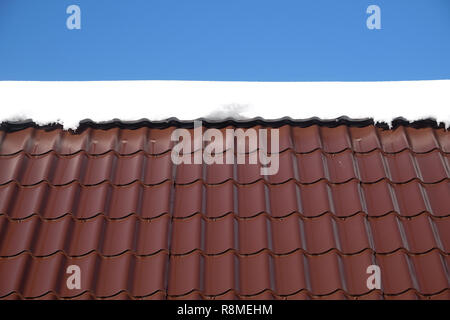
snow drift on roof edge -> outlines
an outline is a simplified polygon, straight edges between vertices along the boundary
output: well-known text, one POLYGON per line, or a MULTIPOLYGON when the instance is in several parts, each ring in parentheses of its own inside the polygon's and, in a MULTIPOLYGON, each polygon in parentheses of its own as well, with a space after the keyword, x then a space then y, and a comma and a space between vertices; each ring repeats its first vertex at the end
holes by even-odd
POLYGON ((393 119, 400 117, 412 121, 431 119, 444 123, 447 128, 450 123, 450 80, 434 80, 429 81, 371 82, 213 82, 191 81, 116 81, 82 82, 20 82, 8 81, 0 82, 0 121, 26 124, 30 118, 36 125, 46 125, 52 123, 59 123, 66 129, 75 129, 87 123, 125 124, 129 121, 142 124, 143 120, 137 119, 146 119, 153 123, 203 118, 208 119, 210 123, 229 121, 234 118, 238 122, 266 121, 264 119, 278 119, 272 121, 294 121, 298 122, 319 121, 326 123, 335 123, 343 114, 349 119, 364 119, 371 118, 375 122, 393 123, 393 119))

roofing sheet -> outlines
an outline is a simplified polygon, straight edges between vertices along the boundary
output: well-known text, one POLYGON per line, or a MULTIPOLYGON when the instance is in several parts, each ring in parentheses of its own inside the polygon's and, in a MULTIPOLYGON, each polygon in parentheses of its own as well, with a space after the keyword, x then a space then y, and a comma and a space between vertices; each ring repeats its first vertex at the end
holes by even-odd
MULTIPOLYGON (((32 126, 0 131, 0 297, 4 299, 25 298, 93 298, 126 299, 133 298, 282 299, 339 298, 400 299, 430 298, 450 299, 449 271, 450 265, 450 132, 440 127, 399 125, 393 130, 365 123, 359 126, 346 123, 331 127, 320 123, 301 126, 286 122, 278 125, 280 141, 279 149, 269 151, 279 154, 280 167, 277 175, 261 176, 260 164, 173 164, 170 157, 173 144, 169 136, 181 124, 171 124, 164 128, 113 126, 106 128, 89 126, 76 133, 56 128, 36 128, 32 126), (381 270, 381 289, 369 290, 366 285, 368 265, 378 265, 381 270), (81 289, 68 289, 66 282, 68 265, 79 265, 81 272, 81 289)), ((226 123, 219 130, 236 127, 234 123, 226 123)), ((263 128, 265 123, 256 123, 249 128, 263 128)), ((258 150, 246 149, 246 158, 258 150)))

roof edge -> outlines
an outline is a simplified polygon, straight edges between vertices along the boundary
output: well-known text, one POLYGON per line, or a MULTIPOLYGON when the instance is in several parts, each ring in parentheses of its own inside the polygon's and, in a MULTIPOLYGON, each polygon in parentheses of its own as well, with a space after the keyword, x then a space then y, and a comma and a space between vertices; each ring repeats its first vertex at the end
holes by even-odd
MULTIPOLYGON (((161 129, 173 126, 181 128, 193 128, 195 121, 202 121, 204 127, 211 128, 222 128, 228 126, 232 126, 242 128, 252 127, 258 125, 275 128, 285 125, 289 125, 299 127, 306 127, 316 125, 327 127, 336 127, 341 125, 345 125, 351 127, 364 127, 372 125, 385 129, 394 129, 401 126, 416 128, 433 128, 437 129, 441 128, 448 129, 444 122, 438 122, 433 118, 410 121, 402 117, 398 117, 394 119, 389 123, 385 122, 376 122, 371 118, 353 119, 346 116, 342 116, 334 119, 323 119, 315 117, 304 119, 293 119, 290 117, 284 117, 276 119, 265 119, 261 117, 257 117, 248 119, 236 119, 231 117, 219 120, 204 118, 204 117, 193 120, 181 120, 175 117, 162 120, 150 120, 146 118, 132 121, 125 121, 118 119, 102 122, 96 122, 90 119, 85 119, 79 122, 77 129, 69 129, 68 131, 78 133, 90 128, 105 130, 113 128, 130 129, 137 129, 143 127, 156 128, 161 129)), ((30 119, 16 121, 5 121, 0 123, 0 130, 9 132, 18 131, 28 128, 34 128, 48 130, 63 129, 63 124, 56 122, 40 124, 30 119)))

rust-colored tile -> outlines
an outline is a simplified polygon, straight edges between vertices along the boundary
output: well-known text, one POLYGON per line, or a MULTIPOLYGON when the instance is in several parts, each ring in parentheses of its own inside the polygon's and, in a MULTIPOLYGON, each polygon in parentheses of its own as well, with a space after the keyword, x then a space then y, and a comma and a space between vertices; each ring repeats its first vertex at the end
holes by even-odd
POLYGON ((58 218, 66 214, 74 214, 74 207, 76 204, 76 199, 78 195, 80 187, 78 183, 72 183, 72 184, 65 186, 48 187, 48 196, 46 199, 45 208, 43 212, 43 216, 48 219, 53 219, 58 218))
POLYGON ((24 171, 22 175, 20 180, 21 184, 26 185, 31 185, 36 184, 42 181, 51 181, 50 175, 52 171, 52 166, 56 158, 56 157, 53 153, 49 153, 41 156, 31 157, 27 157, 26 166, 23 167, 24 171))
POLYGON ((347 149, 347 151, 341 153, 335 154, 330 154, 326 156, 326 160, 329 178, 330 181, 334 183, 340 183, 348 181, 353 178, 357 178, 355 171, 355 167, 353 155, 351 151, 347 149))
POLYGON ((411 259, 413 263, 416 276, 419 284, 421 294, 435 294, 449 287, 448 277, 445 265, 441 255, 436 249, 426 254, 411 256, 411 259))
POLYGON ((149 154, 161 154, 171 149, 174 143, 171 140, 171 134, 175 128, 173 127, 163 129, 154 129, 156 128, 149 129, 148 136, 147 147, 149 154))
POLYGON ((405 184, 397 184, 393 185, 395 193, 396 200, 400 210, 400 214, 404 216, 413 216, 423 212, 428 211, 424 199, 424 192, 422 189, 422 187, 418 181, 412 181, 405 184))
POLYGON ((131 214, 139 212, 137 206, 139 202, 140 193, 142 186, 137 182, 133 183, 133 184, 125 186, 111 186, 111 195, 108 201, 108 216, 111 218, 122 218, 131 214))
POLYGON ((100 247, 102 239, 101 238, 104 226, 107 222, 103 216, 98 216, 94 218, 84 221, 79 220, 74 222, 70 231, 70 243, 68 243, 67 253, 71 256, 80 256, 85 255, 93 251, 102 252, 100 247))
POLYGON ((234 164, 228 164, 224 162, 225 163, 219 164, 215 163, 208 165, 206 165, 206 182, 209 184, 219 184, 224 182, 230 180, 234 179, 234 164))
POLYGON ((106 183, 104 183, 99 185, 86 187, 81 187, 80 194, 77 205, 77 212, 76 214, 77 218, 90 218, 101 213, 106 214, 105 209, 108 191, 111 186, 106 183))
POLYGON ((357 300, 383 300, 384 298, 381 292, 379 291, 372 291, 368 293, 361 296, 358 296, 354 299, 357 300))
POLYGON ((69 131, 62 131, 60 135, 59 149, 58 152, 62 155, 69 155, 74 154, 82 150, 82 151, 86 152, 88 150, 89 136, 89 130, 85 130, 80 133, 72 133, 69 131))
POLYGON ((334 214, 340 217, 347 217, 355 214, 355 213, 363 211, 362 203, 361 198, 359 181, 352 180, 348 182, 343 184, 333 184, 330 186, 332 194, 333 204, 334 210, 334 214))
POLYGON ((136 298, 136 299, 143 300, 165 300, 166 298, 165 292, 163 291, 158 291, 152 294, 147 296, 141 297, 136 298))
POLYGON ((205 220, 205 247, 204 249, 206 254, 219 254, 231 249, 236 249, 235 238, 237 238, 237 233, 235 237, 235 224, 237 224, 233 215, 229 214, 219 219, 205 220))
POLYGON ((26 274, 26 280, 23 295, 29 298, 35 298, 50 292, 58 290, 57 288, 59 285, 58 279, 59 275, 63 274, 64 270, 61 268, 64 262, 64 257, 61 253, 44 258, 38 258, 32 259, 27 273, 26 274))
POLYGON ((402 231, 397 217, 393 214, 390 214, 383 217, 377 218, 373 218, 369 219, 370 227, 372 232, 376 253, 385 253, 392 252, 400 248, 406 248, 406 243, 404 243, 401 235, 402 231))
POLYGON ((423 182, 428 183, 433 183, 443 180, 441 179, 449 178, 449 175, 446 170, 444 160, 441 154, 438 150, 429 153, 423 154, 419 154, 415 155, 416 160, 420 171, 423 182))
POLYGON ((296 213, 285 218, 277 219, 273 219, 270 221, 271 227, 272 249, 275 254, 286 254, 302 248, 303 248, 301 238, 301 224, 302 222, 296 213))
POLYGON ((39 256, 45 256, 59 252, 57 251, 65 252, 65 244, 68 238, 68 231, 72 222, 71 216, 64 216, 66 217, 57 220, 45 221, 41 220, 35 232, 36 237, 35 237, 32 251, 34 255, 39 256))
MULTIPOLYGON (((209 299, 214 300, 235 300, 239 299, 239 297, 235 291, 230 290, 230 291, 227 292, 223 294, 216 296, 210 296, 209 299)), ((245 296, 244 298, 241 299, 245 299, 245 296)))
POLYGON ((279 154, 279 169, 277 173, 273 175, 267 175, 267 179, 269 183, 278 184, 283 183, 291 179, 296 179, 294 172, 294 165, 297 165, 293 162, 296 162, 295 155, 289 150, 279 154))
POLYGON ((219 185, 212 185, 206 186, 206 217, 220 217, 228 213, 234 212, 234 185, 232 181, 227 182, 219 185))
POLYGON ((114 171, 114 183, 119 185, 123 185, 128 184, 134 181, 142 181, 142 174, 143 164, 145 156, 142 152, 129 156, 122 156, 118 157, 114 171))
POLYGON ((175 199, 173 216, 178 218, 187 217, 192 215, 196 213, 202 213, 203 205, 203 190, 204 188, 202 182, 199 181, 190 185, 179 185, 175 187, 175 199))
POLYGON ((236 168, 237 172, 237 182, 243 184, 248 184, 253 183, 264 178, 261 174, 261 164, 258 157, 258 152, 252 152, 254 153, 242 155, 242 160, 239 160, 239 155, 236 160, 237 162, 236 168))
POLYGON ((45 153, 56 149, 58 143, 60 138, 61 129, 57 129, 48 131, 40 129, 34 131, 34 134, 27 147, 27 151, 31 154, 36 154, 36 155, 45 153))
POLYGON ((381 148, 380 142, 378 139, 376 129, 373 125, 363 127, 349 127, 353 149, 356 152, 360 152, 364 153, 372 151, 376 149, 381 148))
POLYGON ((12 293, 13 292, 22 293, 21 288, 21 282, 25 271, 27 267, 27 263, 30 255, 23 254, 13 258, 7 259, 0 258, 0 299, 12 293))
POLYGON ((333 248, 337 248, 337 245, 335 241, 334 229, 333 224, 333 220, 330 215, 324 215, 317 218, 303 220, 305 233, 307 253, 317 254, 326 252, 333 248))
POLYGON ((263 252, 256 255, 247 256, 243 256, 239 258, 239 277, 240 295, 255 295, 263 291, 268 289, 272 289, 271 285, 270 276, 270 256, 267 252, 263 252))
POLYGON ((335 252, 331 252, 323 255, 313 256, 309 256, 308 259, 309 273, 311 285, 311 293, 315 295, 323 295, 330 294, 335 291, 343 288, 343 286, 339 272, 339 267, 338 256, 335 252))
POLYGON ((2 229, 1 236, 0 257, 10 257, 18 254, 25 251, 31 251, 33 242, 33 237, 37 231, 37 227, 39 224, 39 218, 33 217, 25 220, 16 220, 12 221, 5 218, 1 218, 4 220, 2 229))
POLYGON ((387 177, 383 161, 383 156, 380 150, 376 150, 370 153, 360 154, 356 154, 355 157, 357 161, 358 170, 359 172, 359 176, 362 182, 371 183, 387 177))
POLYGON ((84 174, 83 183, 89 185, 94 185, 100 183, 104 181, 111 181, 111 173, 113 165, 114 158, 117 157, 112 153, 108 153, 100 156, 92 156, 88 157, 86 165, 85 173, 84 174))
POLYGON ((290 181, 282 184, 269 186, 270 213, 274 217, 281 217, 285 216, 294 212, 300 212, 300 207, 299 209, 298 203, 300 196, 300 192, 299 188, 294 181, 290 181))
POLYGON ((197 215, 184 219, 173 219, 172 226, 171 253, 176 255, 179 254, 185 254, 191 252, 195 250, 203 250, 202 243, 202 238, 203 234, 202 229, 202 220, 201 215, 197 215))
POLYGON ((376 264, 380 266, 381 276, 381 285, 385 294, 399 294, 405 292, 406 290, 414 288, 409 267, 408 256, 402 251, 398 251, 394 253, 387 255, 376 255, 377 262, 376 264))
POLYGON ((145 152, 145 147, 147 139, 147 134, 148 128, 144 127, 136 129, 122 129, 120 132, 120 137, 118 143, 118 147, 117 152, 123 155, 126 155, 135 153, 141 150, 145 152))
POLYGON ((450 229, 450 219, 446 218, 447 219, 435 219, 434 221, 430 222, 435 225, 438 232, 438 236, 440 241, 442 245, 441 249, 445 252, 450 252, 450 232, 448 232, 450 229))
POLYGON ((88 153, 95 155, 103 154, 107 152, 112 150, 116 150, 117 143, 119 132, 119 128, 113 128, 106 130, 93 130, 95 129, 90 130, 90 136, 88 153))
POLYGON ((199 164, 195 163, 195 156, 202 156, 202 151, 198 150, 190 156, 190 163, 184 162, 176 166, 176 184, 189 184, 194 182, 200 180, 204 179, 204 167, 202 158, 199 164))
POLYGON ((27 151, 27 145, 31 139, 33 134, 34 128, 28 128, 13 132, 6 132, 0 145, 0 155, 7 155, 14 154, 21 151, 27 151))
POLYGON ((139 221, 137 227, 136 254, 141 255, 150 255, 162 250, 168 250, 168 239, 170 219, 170 215, 165 215, 149 221, 139 221))
POLYGON ((378 182, 373 184, 363 184, 362 188, 364 192, 365 203, 367 208, 368 214, 371 216, 379 216, 384 215, 395 210, 392 198, 391 187, 389 183, 384 180, 378 182))
POLYGON ((443 152, 449 153, 450 151, 450 132, 449 130, 441 129, 436 129, 435 132, 437 139, 441 148, 443 152))
POLYGON ((334 153, 339 152, 351 147, 349 136, 348 127, 344 125, 341 125, 333 128, 325 127, 320 127, 320 131, 323 144, 323 148, 325 152, 334 153))
POLYGON ((299 127, 292 127, 293 143, 294 141, 295 151, 301 153, 306 153, 321 148, 321 143, 319 130, 319 126, 314 125, 307 127, 303 128, 299 127))
POLYGON ((417 172, 415 168, 413 156, 409 150, 405 150, 401 152, 394 154, 386 154, 385 156, 388 166, 388 168, 392 182, 397 183, 403 183, 411 180, 418 177, 417 172))
POLYGON ((340 247, 342 252, 348 254, 356 253, 361 251, 367 248, 371 248, 367 232, 366 220, 366 216, 362 214, 360 214, 344 219, 336 219, 336 223, 338 231, 340 247))
POLYGON ((19 187, 15 184, 11 183, 6 185, 0 186, 0 214, 3 214, 11 216, 11 212, 9 209, 13 204, 12 200, 14 195, 17 191, 19 187))
POLYGON ((308 185, 303 185, 300 187, 301 193, 301 197, 303 214, 308 217, 314 217, 331 211, 329 197, 328 184, 324 181, 320 181, 320 182, 308 185))
POLYGON ((200 272, 200 267, 202 258, 199 252, 195 252, 191 254, 179 256, 170 256, 169 269, 168 290, 168 294, 174 296, 185 295, 195 290, 201 290, 200 285, 200 278, 202 275, 200 272))
POLYGON ((301 183, 312 183, 322 179, 326 178, 324 167, 325 160, 321 150, 317 150, 313 152, 308 154, 299 154, 296 156, 297 160, 298 173, 299 179, 301 183))
POLYGON ((165 213, 170 213, 170 204, 172 184, 171 181, 167 181, 159 185, 148 187, 146 186, 142 187, 142 205, 140 209, 140 215, 144 218, 152 218, 157 217, 165 213))
POLYGON ((132 217, 130 217, 120 220, 111 220, 107 221, 103 236, 103 243, 101 251, 103 255, 111 256, 120 254, 128 250, 131 251, 135 251, 135 244, 136 222, 136 218, 132 217))
POLYGON ((409 147, 409 146, 405 131, 403 127, 399 127, 394 130, 387 130, 379 128, 378 129, 379 134, 382 146, 384 151, 390 153, 396 153, 409 147))
POLYGON ((109 297, 100 298, 100 299, 111 300, 131 300, 133 299, 128 292, 121 292, 119 293, 109 297))
POLYGON ((289 300, 310 300, 310 297, 308 295, 306 291, 300 291, 300 292, 284 297, 284 299, 289 300))
POLYGON ((195 300, 199 300, 203 299, 203 297, 199 291, 193 291, 187 294, 170 296, 170 295, 166 298, 169 300, 188 300, 190 301, 195 300))
POLYGON ((304 265, 304 259, 303 254, 299 252, 294 253, 289 255, 282 256, 278 256, 274 258, 274 273, 276 292, 279 295, 290 295, 295 293, 303 289, 306 289, 306 285, 304 265))
POLYGON ((251 219, 239 220, 238 223, 239 229, 238 233, 239 237, 239 253, 244 254, 250 254, 258 252, 264 249, 269 249, 268 236, 268 224, 267 219, 265 215, 260 215, 251 219))
POLYGON ((441 293, 429 296, 427 296, 427 299, 434 300, 450 300, 450 289, 448 288, 442 292, 441 293))
POLYGON ((369 266, 373 264, 372 257, 372 253, 368 251, 365 251, 360 254, 347 256, 342 256, 342 261, 345 277, 345 279, 347 290, 345 291, 352 295, 360 295, 368 292, 369 290, 367 287, 367 280, 369 276, 366 271, 369 266))
POLYGON ((384 297, 387 300, 418 300, 419 298, 417 294, 416 294, 412 289, 405 292, 398 294, 385 294, 384 297))
POLYGON ((12 156, 4 156, 0 157, 0 184, 4 184, 10 181, 16 180, 17 182, 20 178, 19 176, 21 169, 25 166, 22 164, 27 162, 26 156, 23 154, 19 154, 12 156))
POLYGON ((144 183, 148 185, 156 185, 173 178, 173 172, 172 174, 173 167, 170 155, 170 153, 168 153, 158 156, 149 156, 146 158, 144 172, 144 183))
POLYGON ((450 214, 450 185, 448 181, 442 181, 441 183, 424 185, 428 199, 430 203, 432 214, 436 216, 446 216, 450 214))
POLYGON ((81 177, 81 171, 83 163, 86 161, 86 157, 84 153, 79 153, 72 156, 65 156, 57 157, 55 162, 55 169, 52 180, 52 184, 57 185, 63 185, 75 181, 79 182, 81 177))
POLYGON ((291 137, 291 129, 292 127, 288 125, 284 125, 278 128, 267 128, 268 133, 267 137, 268 151, 270 153, 277 153, 282 152, 288 149, 292 149, 293 147, 293 143, 291 137), (279 141, 278 144, 278 148, 275 148, 275 146, 272 146, 271 141, 273 133, 272 134, 273 130, 278 130, 279 141))
POLYGON ((265 184, 261 181, 254 184, 249 185, 237 186, 238 210, 238 215, 241 217, 251 217, 264 212, 267 212, 265 197, 265 184))
POLYGON ((336 291, 336 292, 329 294, 328 294, 321 296, 313 296, 312 299, 315 300, 347 300, 347 296, 341 291, 336 291))
POLYGON ((235 257, 233 253, 229 252, 225 254, 217 256, 209 256, 205 257, 204 276, 204 294, 209 295, 219 295, 224 293, 235 288, 236 279, 235 270, 235 257))
POLYGON ((45 195, 47 191, 47 185, 43 183, 36 186, 28 187, 18 187, 16 198, 14 200, 12 210, 11 217, 15 219, 19 219, 27 217, 33 214, 42 214, 41 210, 43 205, 44 205, 43 200, 45 195))
POLYGON ((434 236, 430 219, 427 215, 424 214, 408 219, 402 219, 402 224, 405 231, 406 236, 408 244, 408 248, 411 252, 416 253, 422 253, 432 249, 433 248, 437 248, 437 244, 434 236))
POLYGON ((0 297, 3 300, 23 300, 21 296, 17 293, 11 293, 6 296, 0 297))
MULTIPOLYGON (((133 280, 132 285, 131 294, 135 297, 139 298, 148 296, 156 292, 165 290, 165 286, 164 282, 166 270, 167 258, 168 260, 167 254, 163 253, 158 254, 146 257, 136 257, 132 277, 133 280)), ((159 293, 159 298, 162 298, 159 293)))
POLYGON ((132 260, 134 260, 134 256, 130 253, 126 253, 121 255, 109 258, 101 258, 96 276, 96 295, 99 297, 108 297, 117 294, 123 290, 130 291, 129 284, 130 270, 132 267, 132 260))
POLYGON ((439 147, 439 146, 434 134, 434 129, 430 127, 428 128, 417 128, 407 127, 406 132, 413 151, 419 153, 424 153, 439 147))

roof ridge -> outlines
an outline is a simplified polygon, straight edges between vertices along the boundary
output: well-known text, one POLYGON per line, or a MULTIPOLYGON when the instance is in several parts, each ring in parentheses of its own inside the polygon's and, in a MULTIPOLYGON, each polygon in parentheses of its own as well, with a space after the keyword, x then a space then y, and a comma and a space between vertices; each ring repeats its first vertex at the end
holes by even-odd
MULTIPOLYGON (((263 125, 271 127, 278 127, 284 125, 290 125, 304 127, 315 125, 327 127, 335 127, 341 125, 345 125, 353 127, 364 127, 372 125, 386 129, 402 126, 417 128, 447 128, 444 122, 437 122, 434 118, 430 118, 415 120, 408 120, 402 117, 393 118, 390 123, 384 122, 375 122, 371 117, 355 119, 344 116, 331 119, 322 119, 317 117, 313 117, 304 119, 293 119, 290 117, 283 117, 276 119, 266 119, 259 117, 244 119, 237 119, 230 117, 218 120, 203 117, 193 120, 181 120, 175 117, 168 118, 163 120, 150 120, 146 118, 130 121, 126 121, 118 119, 114 119, 104 122, 96 122, 90 119, 81 120, 76 130, 70 131, 81 132, 88 128, 102 129, 117 128, 135 129, 143 127, 158 128, 166 128, 172 126, 183 128, 192 128, 194 125, 194 121, 202 121, 204 126, 208 128, 219 128, 231 125, 238 127, 252 127, 256 125, 263 125)), ((39 124, 30 119, 16 121, 4 121, 0 123, 0 130, 11 131, 19 131, 30 127, 48 130, 59 129, 63 129, 63 124, 54 122, 45 124, 39 124)))

